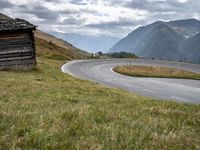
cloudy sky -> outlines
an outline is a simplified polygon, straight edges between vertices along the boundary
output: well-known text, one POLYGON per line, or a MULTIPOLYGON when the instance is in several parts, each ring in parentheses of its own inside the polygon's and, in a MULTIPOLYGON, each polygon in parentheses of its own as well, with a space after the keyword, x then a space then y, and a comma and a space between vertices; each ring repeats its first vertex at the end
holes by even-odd
POLYGON ((38 26, 38 28, 44 31, 55 35, 65 39, 74 44, 80 48, 92 51, 100 50, 105 51, 121 38, 125 36, 139 26, 144 25, 159 20, 165 21, 189 18, 193 18, 200 19, 200 1, 198 0, 0 0, 0 8, 1 12, 12 17, 17 17, 26 19, 34 24, 38 26))

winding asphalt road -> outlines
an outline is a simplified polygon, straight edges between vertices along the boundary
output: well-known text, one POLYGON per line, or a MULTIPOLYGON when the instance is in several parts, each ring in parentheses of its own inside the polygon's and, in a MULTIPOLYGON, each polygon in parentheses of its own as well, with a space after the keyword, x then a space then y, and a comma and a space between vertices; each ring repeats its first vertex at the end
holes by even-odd
POLYGON ((156 66, 175 67, 173 68, 183 69, 194 72, 200 73, 200 65, 196 65, 174 62, 163 61, 141 60, 123 60, 81 60, 69 62, 62 66, 62 71, 71 75, 75 77, 92 81, 111 87, 119 88, 127 90, 131 92, 135 92, 141 95, 157 98, 165 100, 175 100, 180 102, 200 104, 200 81, 183 79, 175 79, 153 78, 142 78, 130 77, 116 73, 112 69, 114 66, 119 65, 130 64, 135 65, 156 66))

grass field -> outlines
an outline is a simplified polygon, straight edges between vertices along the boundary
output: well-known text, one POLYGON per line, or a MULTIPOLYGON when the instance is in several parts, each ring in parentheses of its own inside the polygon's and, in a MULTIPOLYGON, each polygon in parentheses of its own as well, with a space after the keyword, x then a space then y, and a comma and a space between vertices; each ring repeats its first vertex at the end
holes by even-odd
POLYGON ((150 77, 167 78, 176 78, 187 79, 191 79, 200 80, 200 74, 195 73, 183 70, 176 69, 172 68, 163 67, 153 66, 145 66, 129 65, 126 65, 122 66, 117 66, 113 68, 114 71, 121 74, 130 76, 139 77, 150 77))
POLYGON ((64 62, 58 61, 41 58, 38 59, 38 67, 32 71, 23 71, 19 72, 13 71, 0 71, 0 150, 17 149, 109 149, 200 149, 200 105, 179 104, 175 102, 159 101, 135 95, 122 90, 112 89, 104 87, 94 83, 77 79, 65 74, 61 73, 59 68, 64 62))

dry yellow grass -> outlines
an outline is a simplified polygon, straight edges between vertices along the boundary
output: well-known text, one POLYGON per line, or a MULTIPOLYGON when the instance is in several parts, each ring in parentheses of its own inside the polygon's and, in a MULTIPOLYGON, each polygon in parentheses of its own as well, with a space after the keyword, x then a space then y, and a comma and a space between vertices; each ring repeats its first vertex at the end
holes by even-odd
POLYGON ((178 78, 189 79, 193 79, 200 80, 200 74, 195 73, 183 70, 179 70, 179 69, 163 67, 153 66, 143 66, 129 65, 125 65, 123 66, 115 66, 113 70, 118 73, 130 76, 141 77, 151 77, 168 78, 178 78))
POLYGON ((84 53, 81 51, 80 51, 74 47, 70 46, 67 48, 65 48, 54 43, 54 41, 49 41, 36 37, 36 50, 37 56, 39 56, 51 59, 62 60, 66 60, 81 59, 85 59, 89 57, 89 55, 90 54, 84 53))

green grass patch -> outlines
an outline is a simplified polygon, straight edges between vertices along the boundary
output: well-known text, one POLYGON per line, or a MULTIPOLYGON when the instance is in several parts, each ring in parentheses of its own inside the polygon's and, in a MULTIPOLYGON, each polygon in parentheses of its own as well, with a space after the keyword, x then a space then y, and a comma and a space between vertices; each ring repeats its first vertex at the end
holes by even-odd
POLYGON ((125 65, 121 66, 117 66, 113 68, 114 71, 121 74, 130 76, 139 77, 149 77, 166 78, 172 78, 189 79, 200 80, 200 74, 191 72, 189 71, 172 68, 163 67, 153 66, 144 66, 130 65, 125 65))
POLYGON ((38 68, 32 71, 0 71, 0 149, 200 149, 200 106, 196 105, 180 104, 180 103, 165 101, 159 101, 135 95, 122 90, 107 88, 94 83, 77 79, 65 74, 61 73, 60 67, 64 62, 40 58, 38 60, 38 68))

